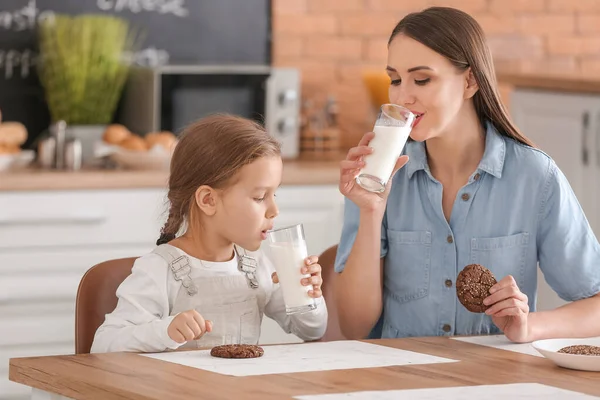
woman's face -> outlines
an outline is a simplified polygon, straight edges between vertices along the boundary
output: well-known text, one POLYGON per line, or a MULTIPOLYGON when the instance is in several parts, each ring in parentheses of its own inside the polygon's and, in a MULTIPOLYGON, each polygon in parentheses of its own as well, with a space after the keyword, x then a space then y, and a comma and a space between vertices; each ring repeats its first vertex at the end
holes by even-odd
POLYGON ((388 49, 388 61, 387 72, 391 79, 389 97, 391 102, 406 107, 417 116, 410 137, 417 141, 422 141, 441 136, 446 132, 458 126, 459 115, 464 108, 465 103, 473 96, 476 91, 469 83, 469 70, 461 71, 443 56, 417 41, 399 33, 391 42, 388 49))

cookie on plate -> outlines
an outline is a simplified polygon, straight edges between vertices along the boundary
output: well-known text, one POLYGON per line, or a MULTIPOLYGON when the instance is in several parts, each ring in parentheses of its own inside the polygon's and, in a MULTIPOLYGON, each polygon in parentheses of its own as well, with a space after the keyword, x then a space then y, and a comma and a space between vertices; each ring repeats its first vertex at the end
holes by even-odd
POLYGON ((490 307, 483 304, 483 300, 490 295, 489 290, 497 282, 491 271, 479 264, 469 264, 459 274, 456 281, 456 286, 457 296, 461 304, 468 310, 475 313, 483 313, 490 307))
POLYGON ((265 353, 262 347, 256 345, 240 344, 227 344, 213 347, 210 352, 211 356, 215 357, 224 358, 255 358, 260 357, 265 353))
POLYGON ((588 345, 571 345, 573 346, 568 346, 560 349, 557 353, 560 353, 579 355, 600 356, 600 347, 596 346, 588 345))

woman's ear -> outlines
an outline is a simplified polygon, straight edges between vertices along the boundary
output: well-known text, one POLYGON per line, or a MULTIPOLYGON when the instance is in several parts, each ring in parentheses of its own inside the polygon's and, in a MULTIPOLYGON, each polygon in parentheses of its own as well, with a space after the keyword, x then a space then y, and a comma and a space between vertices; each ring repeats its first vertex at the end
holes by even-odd
POLYGON ((214 215, 216 211, 217 199, 218 194, 216 190, 207 185, 203 185, 198 188, 195 193, 195 202, 198 207, 202 212, 208 216, 214 215))
POLYGON ((479 89, 479 87, 477 83, 471 68, 469 68, 466 72, 465 87, 464 94, 464 98, 467 99, 472 98, 479 89))

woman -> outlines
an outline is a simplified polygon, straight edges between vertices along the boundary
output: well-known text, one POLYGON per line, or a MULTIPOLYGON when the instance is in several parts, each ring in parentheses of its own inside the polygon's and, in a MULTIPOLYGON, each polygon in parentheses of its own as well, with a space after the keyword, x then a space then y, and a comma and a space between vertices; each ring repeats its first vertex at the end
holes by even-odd
POLYGON ((340 190, 346 197, 345 221, 336 261, 336 298, 342 332, 349 338, 495 334, 502 332, 513 342, 524 342, 553 337, 580 337, 600 335, 600 247, 565 177, 550 158, 532 145, 511 122, 499 96, 492 59, 480 25, 466 13, 450 8, 434 7, 407 16, 394 28, 388 44, 388 73, 391 80, 390 101, 408 108, 417 115, 409 140, 384 193, 378 194, 367 192, 356 184, 354 178, 364 164, 362 157, 370 152, 368 143, 374 134, 367 133, 341 164, 340 190), (484 303, 491 306, 485 313, 470 313, 458 302, 454 281, 464 266, 474 263, 485 265, 499 280, 484 303), (553 311, 535 312, 538 261, 547 282, 564 299, 573 302, 553 311))

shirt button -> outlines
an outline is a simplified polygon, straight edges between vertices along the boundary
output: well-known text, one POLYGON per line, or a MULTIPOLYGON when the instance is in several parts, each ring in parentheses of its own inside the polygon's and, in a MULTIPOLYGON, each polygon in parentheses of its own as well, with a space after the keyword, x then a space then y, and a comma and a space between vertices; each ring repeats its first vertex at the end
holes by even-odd
POLYGON ((450 332, 451 330, 451 326, 448 324, 444 324, 443 327, 443 331, 446 332, 450 332))
POLYGON ((447 238, 447 242, 451 244, 452 242, 453 244, 453 238, 450 234, 447 238))
POLYGON ((461 197, 463 201, 468 201, 470 199, 470 195, 468 193, 464 193, 461 197))
POLYGON ((474 177, 474 178, 476 181, 480 179, 480 173, 476 173, 474 177))
POLYGON ((445 286, 448 287, 452 287, 452 280, 448 279, 446 280, 445 281, 445 286))

